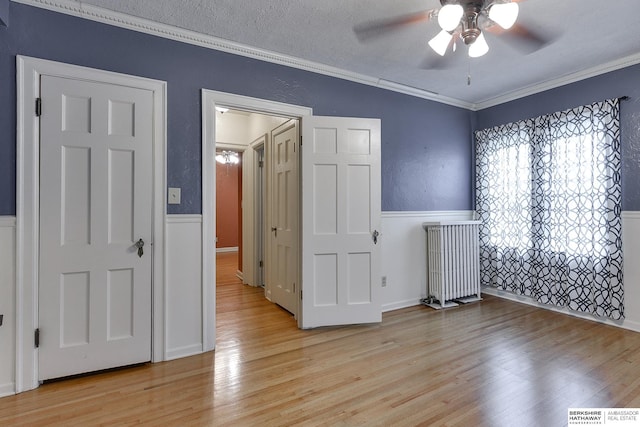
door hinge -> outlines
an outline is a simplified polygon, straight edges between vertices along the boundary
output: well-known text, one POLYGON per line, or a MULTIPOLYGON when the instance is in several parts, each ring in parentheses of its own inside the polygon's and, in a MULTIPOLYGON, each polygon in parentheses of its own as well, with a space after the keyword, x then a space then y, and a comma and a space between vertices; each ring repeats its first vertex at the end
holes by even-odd
POLYGON ((263 262, 261 259, 259 262, 259 267, 263 268, 261 267, 263 267, 263 262))
POLYGON ((302 146, 302 141, 303 143, 302 139, 302 135, 300 135, 300 146, 302 146))
POLYGON ((261 159, 258 163, 258 167, 261 168, 263 167, 264 163, 261 159))
POLYGON ((303 292, 304 291, 300 290, 300 298, 302 301, 303 297, 303 292))
POLYGON ((40 117, 42 113, 42 101, 40 97, 37 97, 35 101, 35 113, 37 117, 40 117))
POLYGON ((40 342, 40 330, 41 329, 37 328, 34 333, 34 342, 35 348, 39 348, 40 342))

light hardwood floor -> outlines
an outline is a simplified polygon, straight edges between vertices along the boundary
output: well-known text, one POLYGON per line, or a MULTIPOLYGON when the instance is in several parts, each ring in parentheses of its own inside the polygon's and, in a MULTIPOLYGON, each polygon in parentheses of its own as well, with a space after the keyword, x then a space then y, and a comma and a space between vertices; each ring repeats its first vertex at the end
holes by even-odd
POLYGON ((265 300, 262 290, 241 285, 235 276, 234 254, 219 255, 216 351, 179 360, 142 366, 44 385, 34 391, 0 399, 0 425, 235 425, 260 426, 283 425, 337 425, 566 426, 568 407, 640 407, 640 334, 487 296, 482 302, 440 312, 420 306, 384 313, 382 325, 323 328, 307 331, 298 330, 290 314, 265 300))

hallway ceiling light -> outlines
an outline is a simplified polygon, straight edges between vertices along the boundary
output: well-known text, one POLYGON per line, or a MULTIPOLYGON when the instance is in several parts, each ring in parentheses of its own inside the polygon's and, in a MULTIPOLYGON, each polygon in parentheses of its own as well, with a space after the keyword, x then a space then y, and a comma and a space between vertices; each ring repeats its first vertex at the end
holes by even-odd
POLYGON ((231 151, 223 150, 225 151, 219 152, 217 153, 215 158, 218 163, 229 165, 230 164, 238 164, 240 160, 239 157, 238 153, 231 151))

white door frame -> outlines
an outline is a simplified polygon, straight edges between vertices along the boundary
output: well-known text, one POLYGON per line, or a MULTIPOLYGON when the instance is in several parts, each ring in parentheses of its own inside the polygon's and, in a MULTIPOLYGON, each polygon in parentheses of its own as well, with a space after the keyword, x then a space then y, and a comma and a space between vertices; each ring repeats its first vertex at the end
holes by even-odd
POLYGON ((166 201, 165 192, 166 182, 166 82, 17 55, 17 117, 16 130, 17 145, 16 237, 16 353, 15 386, 17 393, 38 387, 38 350, 34 348, 34 332, 38 325, 39 207, 39 149, 40 133, 39 120, 35 115, 35 101, 40 95, 40 75, 47 75, 134 87, 153 91, 154 121, 152 159, 153 172, 152 255, 152 362, 165 360, 165 235, 166 201))
POLYGON ((261 189, 259 186, 262 168, 259 165, 258 153, 259 147, 263 147, 266 142, 267 134, 265 133, 250 143, 243 152, 242 161, 242 223, 242 268, 241 268, 243 283, 253 286, 259 286, 259 279, 260 268, 256 261, 261 259, 259 255, 261 254, 260 247, 263 236, 258 231, 262 231, 260 219, 261 218, 257 211, 260 205, 261 189), (258 241, 253 237, 259 236, 258 241))
POLYGON ((253 211, 254 233, 259 236, 258 244, 254 244, 253 257, 252 256, 254 274, 253 279, 254 286, 263 286, 265 282, 264 267, 264 259, 265 249, 266 211, 265 207, 266 203, 266 188, 265 159, 265 148, 268 136, 265 134, 257 144, 251 144, 254 160, 252 165, 253 173, 253 194, 251 194, 251 207, 253 211), (261 151, 262 158, 258 155, 261 151), (261 266, 257 263, 261 262, 261 266), (262 161, 262 166, 259 165, 262 161))
MULTIPOLYGON (((202 89, 202 193, 203 201, 202 206, 203 224, 202 228, 203 260, 214 260, 210 262, 203 262, 203 317, 205 325, 209 325, 204 331, 204 352, 215 348, 215 302, 216 280, 215 273, 216 269, 215 258, 215 242, 211 236, 215 236, 215 203, 216 195, 215 178, 216 174, 215 153, 216 146, 215 137, 215 106, 219 105, 224 107, 270 114, 283 117, 302 118, 313 114, 312 108, 266 100, 228 93, 202 89)), ((301 316, 297 316, 300 323, 301 316)))

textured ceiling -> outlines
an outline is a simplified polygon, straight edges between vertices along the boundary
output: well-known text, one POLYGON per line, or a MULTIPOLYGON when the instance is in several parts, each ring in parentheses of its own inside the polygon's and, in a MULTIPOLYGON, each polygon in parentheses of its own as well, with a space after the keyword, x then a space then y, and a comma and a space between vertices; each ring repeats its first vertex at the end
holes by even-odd
POLYGON ((553 41, 537 51, 527 54, 504 41, 504 37, 488 34, 489 53, 481 58, 469 59, 464 55, 459 55, 443 69, 426 42, 438 32, 437 22, 421 22, 407 25, 361 43, 353 30, 357 25, 439 7, 439 0, 348 0, 123 0, 82 0, 83 3, 201 33, 234 42, 430 92, 471 104, 483 104, 555 83, 560 79, 572 79, 576 73, 587 73, 604 64, 613 64, 625 59, 628 64, 640 62, 640 33, 637 29, 639 0, 527 0, 520 3, 519 23, 536 32, 551 37, 553 41), (470 73, 471 85, 466 84, 470 73))

